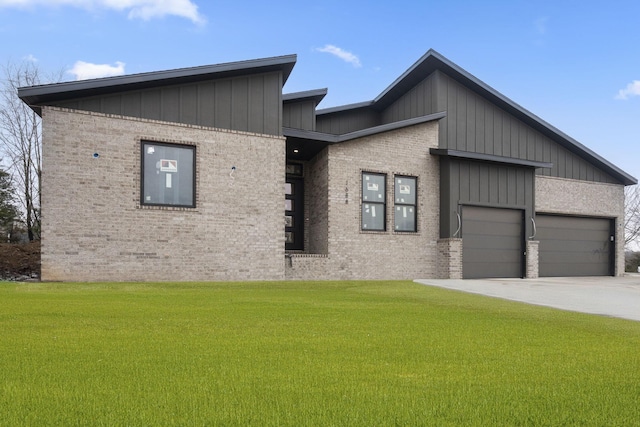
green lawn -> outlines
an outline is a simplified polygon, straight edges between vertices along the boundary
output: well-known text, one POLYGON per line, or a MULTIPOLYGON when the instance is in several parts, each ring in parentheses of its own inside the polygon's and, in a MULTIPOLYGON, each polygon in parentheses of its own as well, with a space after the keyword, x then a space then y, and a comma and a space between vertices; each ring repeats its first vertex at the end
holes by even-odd
POLYGON ((640 322, 566 312, 401 282, 299 282, 168 284, 30 284, 0 283, 0 426, 88 425, 123 426, 180 425, 296 426, 483 425, 546 425, 623 426, 640 425, 640 322))

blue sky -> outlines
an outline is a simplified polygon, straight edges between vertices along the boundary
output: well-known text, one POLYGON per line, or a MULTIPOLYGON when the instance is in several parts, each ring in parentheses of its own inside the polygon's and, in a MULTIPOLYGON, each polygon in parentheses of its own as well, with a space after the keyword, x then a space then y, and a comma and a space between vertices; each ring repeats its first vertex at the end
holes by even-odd
POLYGON ((319 108, 372 100, 431 47, 487 84, 636 177, 640 177, 640 1, 600 1, 581 0, 521 1, 397 0, 393 2, 342 1, 142 0, 0 0, 0 63, 34 60, 43 71, 65 70, 64 79, 137 73, 291 54, 298 54, 298 62, 285 88, 285 93, 328 87, 329 93, 319 108))

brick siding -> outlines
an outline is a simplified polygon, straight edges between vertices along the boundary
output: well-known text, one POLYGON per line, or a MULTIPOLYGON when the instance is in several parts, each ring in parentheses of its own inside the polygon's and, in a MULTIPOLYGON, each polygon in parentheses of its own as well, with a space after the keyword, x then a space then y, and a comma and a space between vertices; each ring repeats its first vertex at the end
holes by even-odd
POLYGON ((42 279, 79 281, 248 280, 275 280, 284 278, 284 250, 283 217, 285 152, 284 138, 51 107, 45 107, 43 124, 42 231, 42 279), (140 149, 141 140, 196 145, 196 208, 140 207, 140 149))

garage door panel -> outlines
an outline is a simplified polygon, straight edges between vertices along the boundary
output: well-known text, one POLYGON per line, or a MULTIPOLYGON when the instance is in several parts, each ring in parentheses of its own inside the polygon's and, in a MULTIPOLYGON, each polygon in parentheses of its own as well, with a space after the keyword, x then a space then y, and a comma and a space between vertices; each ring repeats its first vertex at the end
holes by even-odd
POLYGON ((516 249, 520 249, 521 245, 520 241, 514 241, 510 239, 505 239, 505 236, 470 236, 465 233, 464 238, 469 240, 464 246, 469 249, 502 250, 506 249, 511 250, 516 249))
POLYGON ((463 277, 468 278, 503 277, 522 277, 522 210, 463 206, 462 213, 463 261, 463 277))
POLYGON ((544 277, 557 276, 599 276, 612 274, 612 250, 613 245, 610 240, 612 223, 612 219, 545 215, 538 215, 536 219, 538 231, 537 238, 539 242, 539 274, 544 277))

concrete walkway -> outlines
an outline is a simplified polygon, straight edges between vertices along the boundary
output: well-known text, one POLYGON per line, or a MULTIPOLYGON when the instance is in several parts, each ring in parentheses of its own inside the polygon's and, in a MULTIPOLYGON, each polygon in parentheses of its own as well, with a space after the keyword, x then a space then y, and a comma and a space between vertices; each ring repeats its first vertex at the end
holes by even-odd
POLYGON ((415 280, 417 283, 484 295, 532 304, 579 312, 616 317, 633 320, 640 321, 640 274, 628 274, 622 277, 580 277, 558 278, 520 279, 478 279, 458 280, 454 279, 436 280, 427 279, 415 280))

